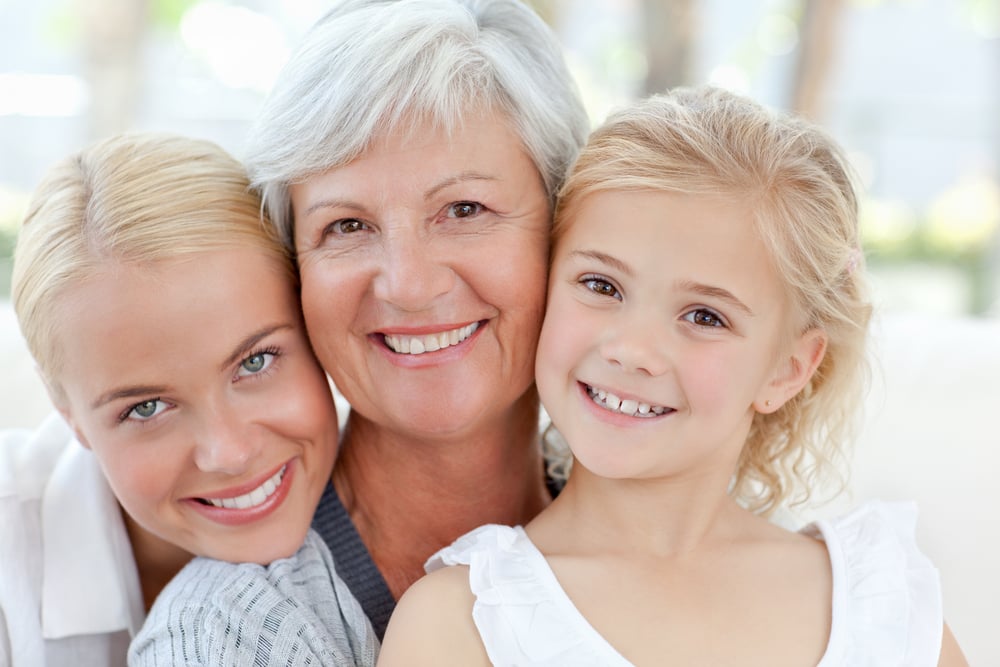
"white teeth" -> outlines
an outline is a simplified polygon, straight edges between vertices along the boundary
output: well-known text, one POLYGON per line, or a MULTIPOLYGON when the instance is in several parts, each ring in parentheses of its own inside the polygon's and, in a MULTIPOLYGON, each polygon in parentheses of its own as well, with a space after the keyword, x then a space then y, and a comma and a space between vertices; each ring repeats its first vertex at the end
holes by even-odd
POLYGON ((622 399, 609 392, 588 386, 587 391, 594 403, 607 410, 631 416, 649 418, 665 414, 672 409, 661 406, 656 406, 630 399, 622 399))
POLYGON ((280 483, 286 468, 283 466, 277 473, 251 492, 232 498, 205 498, 204 500, 217 507, 233 509, 245 509, 262 504, 267 498, 275 492, 280 483))
POLYGON ((396 353, 417 355, 440 350, 458 344, 472 335, 479 328, 479 322, 456 329, 435 334, 420 336, 385 335, 384 340, 387 346, 396 353))

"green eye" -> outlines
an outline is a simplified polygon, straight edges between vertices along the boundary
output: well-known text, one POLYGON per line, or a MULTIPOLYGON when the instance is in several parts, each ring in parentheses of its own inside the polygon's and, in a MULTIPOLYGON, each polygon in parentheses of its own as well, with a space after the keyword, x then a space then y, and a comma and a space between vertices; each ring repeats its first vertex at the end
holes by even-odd
POLYGON ((154 400, 149 400, 138 404, 132 409, 139 418, 149 418, 155 415, 157 411, 157 405, 158 401, 154 400))
POLYGON ((265 354, 256 354, 250 357, 249 357, 242 362, 242 368, 250 373, 256 373, 264 369, 267 364, 267 359, 265 354))
POLYGON ((167 409, 168 405, 158 398, 154 398, 137 403, 130 407, 127 411, 119 417, 120 421, 127 419, 138 421, 145 421, 151 419, 167 409))

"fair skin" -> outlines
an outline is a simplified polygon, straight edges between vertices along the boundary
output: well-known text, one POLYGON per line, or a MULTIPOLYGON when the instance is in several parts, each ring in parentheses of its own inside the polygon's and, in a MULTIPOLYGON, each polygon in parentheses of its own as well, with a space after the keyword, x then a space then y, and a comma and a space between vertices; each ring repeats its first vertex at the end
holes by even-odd
POLYGON ((517 524, 531 519, 548 501, 537 438, 538 408, 533 382, 533 359, 544 303, 549 204, 537 170, 502 116, 472 115, 450 135, 429 124, 379 137, 360 158, 291 187, 303 311, 318 358, 352 406, 333 482, 370 553, 396 598, 421 575, 427 556, 484 521, 517 524))
MULTIPOLYGON (((661 193, 611 191, 586 196, 556 248, 550 280, 548 308, 538 350, 537 382, 545 407, 571 447, 577 462, 561 496, 525 528, 574 606, 619 654, 634 665, 685 664, 788 666, 818 664, 827 648, 832 614, 832 581, 828 553, 821 542, 780 528, 740 507, 726 492, 755 413, 777 410, 803 388, 824 356, 826 339, 821 330, 803 329, 742 201, 661 193)), ((387 632, 379 664, 437 664, 446 645, 449 664, 489 664, 471 617, 473 601, 465 566, 437 571, 415 586, 401 602, 387 632)), ((965 664, 947 661, 948 632, 941 664, 965 664)))
POLYGON ((59 371, 52 398, 84 445, 93 451, 122 507, 148 607, 162 587, 194 554, 230 561, 266 563, 293 554, 304 540, 316 503, 329 480, 337 445, 337 420, 328 384, 312 354, 301 321, 295 289, 284 267, 273 257, 253 247, 231 247, 140 265, 110 261, 100 272, 61 295, 59 345, 66 361, 59 371))

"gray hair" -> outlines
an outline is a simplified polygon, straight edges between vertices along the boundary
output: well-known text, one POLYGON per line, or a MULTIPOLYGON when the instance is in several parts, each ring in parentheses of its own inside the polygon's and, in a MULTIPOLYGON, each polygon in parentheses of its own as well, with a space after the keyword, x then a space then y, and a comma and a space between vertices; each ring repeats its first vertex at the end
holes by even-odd
POLYGON ((554 34, 532 10, 518 0, 342 0, 313 26, 281 73, 255 124, 245 158, 253 185, 260 190, 267 212, 289 249, 294 247, 288 186, 346 163, 360 155, 378 136, 398 128, 412 129, 417 122, 430 121, 449 132, 457 128, 469 112, 498 112, 507 117, 537 167, 549 197, 553 200, 589 129, 589 121, 554 34))

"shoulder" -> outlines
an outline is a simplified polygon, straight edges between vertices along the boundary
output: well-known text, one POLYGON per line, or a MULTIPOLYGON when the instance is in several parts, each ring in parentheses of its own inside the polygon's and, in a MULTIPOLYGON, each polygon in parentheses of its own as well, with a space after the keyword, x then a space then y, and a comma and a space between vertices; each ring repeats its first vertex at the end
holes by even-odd
POLYGON ((76 442, 71 430, 57 413, 53 413, 37 429, 0 429, 0 496, 39 497, 58 462, 70 447, 82 447, 76 442))
POLYGON ((903 657, 920 656, 939 656, 941 649, 944 623, 939 572, 918 546, 916 536, 917 509, 915 504, 872 501, 841 517, 817 522, 802 530, 823 540, 827 544, 833 576, 834 612, 830 646, 850 646, 859 651, 879 651, 880 655, 895 656, 893 664, 910 664, 903 657))
POLYGON ((460 665, 489 664, 488 660, 472 615, 475 598, 469 586, 469 570, 467 566, 457 565, 436 570, 419 580, 402 596, 389 622, 379 660, 379 667, 397 665, 430 665, 451 664, 460 665))
POLYGON ((311 659, 317 664, 372 664, 378 644, 364 614, 337 577, 326 546, 311 533, 305 545, 293 556, 265 566, 247 563, 232 563, 196 557, 170 582, 157 599, 143 627, 130 648, 130 665, 168 665, 182 655, 184 664, 215 665, 270 664, 271 655, 295 656, 288 665, 308 664, 311 659))

